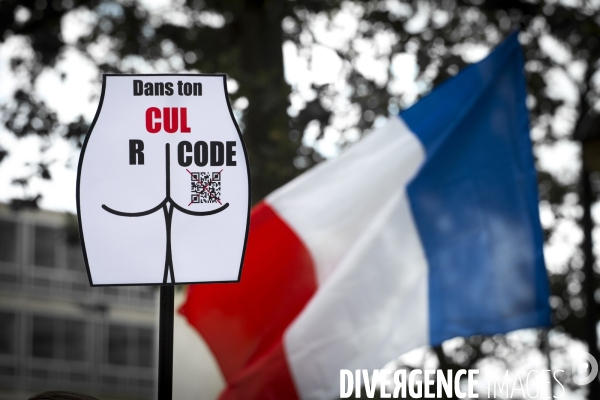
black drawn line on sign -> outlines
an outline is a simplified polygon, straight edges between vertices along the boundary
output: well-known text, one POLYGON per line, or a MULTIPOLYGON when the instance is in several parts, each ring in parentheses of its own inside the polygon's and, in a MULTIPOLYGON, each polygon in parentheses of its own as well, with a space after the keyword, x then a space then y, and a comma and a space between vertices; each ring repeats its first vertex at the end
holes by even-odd
POLYGON ((186 214, 194 216, 204 216, 216 214, 223 211, 229 207, 229 202, 216 209, 208 211, 192 211, 185 209, 172 200, 170 193, 170 145, 168 142, 165 146, 166 180, 166 198, 156 206, 148 210, 139 212, 124 212, 112 209, 104 204, 101 207, 106 211, 117 216, 128 217, 137 217, 149 215, 161 209, 162 207, 165 217, 165 221, 167 232, 166 256, 163 283, 167 283, 168 274, 171 274, 171 283, 176 283, 175 280, 171 247, 171 226, 173 211, 174 208, 186 214))
POLYGON ((164 207, 168 200, 166 197, 164 200, 155 207, 146 211, 130 213, 118 211, 113 209, 109 207, 104 204, 102 206, 103 209, 108 212, 114 214, 118 216, 129 217, 138 217, 152 214, 153 213, 164 207))
POLYGON ((174 273, 172 257, 171 240, 171 225, 172 221, 173 209, 172 203, 170 203, 167 210, 166 204, 163 208, 165 218, 166 226, 167 244, 165 264, 165 269, 163 279, 163 283, 167 283, 168 271, 171 275, 171 283, 175 283, 175 277, 174 273))

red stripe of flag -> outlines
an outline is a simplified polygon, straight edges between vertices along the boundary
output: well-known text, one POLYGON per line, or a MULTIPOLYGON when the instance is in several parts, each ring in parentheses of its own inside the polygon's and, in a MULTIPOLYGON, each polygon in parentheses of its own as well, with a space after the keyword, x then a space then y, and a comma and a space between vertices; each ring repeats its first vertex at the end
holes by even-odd
POLYGON ((287 387, 292 381, 285 363, 285 357, 281 343, 284 331, 300 312, 316 290, 317 286, 312 258, 301 240, 266 203, 262 202, 252 209, 247 250, 240 283, 201 285, 190 286, 186 302, 179 310, 201 334, 213 352, 229 386, 222 395, 222 399, 251 399, 255 389, 279 375, 284 386, 270 385, 271 389, 280 392, 277 398, 292 399, 290 389, 295 394, 292 386, 287 387))
POLYGON ((239 375, 232 380, 228 382, 228 387, 220 396, 218 400, 298 400, 298 396, 286 361, 285 352, 281 340, 268 352, 255 362, 241 371, 239 375))

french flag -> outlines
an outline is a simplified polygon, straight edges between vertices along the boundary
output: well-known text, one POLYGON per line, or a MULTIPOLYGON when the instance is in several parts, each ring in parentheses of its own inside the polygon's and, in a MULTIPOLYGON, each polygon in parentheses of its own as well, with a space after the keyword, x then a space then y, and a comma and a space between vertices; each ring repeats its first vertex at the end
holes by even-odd
POLYGON ((330 399, 339 397, 340 369, 377 369, 406 352, 424 345, 437 345, 455 336, 488 335, 529 327, 550 325, 549 292, 542 250, 543 240, 539 219, 537 184, 529 130, 523 55, 515 32, 482 61, 467 68, 377 130, 370 133, 336 159, 322 163, 276 191, 254 207, 241 283, 190 286, 187 300, 180 310, 208 343, 228 384, 220 398, 224 400, 271 399, 330 399))

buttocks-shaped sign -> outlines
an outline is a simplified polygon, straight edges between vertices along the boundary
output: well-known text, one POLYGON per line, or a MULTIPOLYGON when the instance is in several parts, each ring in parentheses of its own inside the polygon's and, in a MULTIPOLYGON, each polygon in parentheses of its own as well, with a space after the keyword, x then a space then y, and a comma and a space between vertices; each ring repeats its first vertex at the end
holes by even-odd
POLYGON ((249 172, 246 151, 228 100, 225 75, 105 75, 99 107, 81 152, 77 182, 77 203, 82 244, 91 285, 196 283, 239 281, 248 231, 250 203, 249 188, 249 172))

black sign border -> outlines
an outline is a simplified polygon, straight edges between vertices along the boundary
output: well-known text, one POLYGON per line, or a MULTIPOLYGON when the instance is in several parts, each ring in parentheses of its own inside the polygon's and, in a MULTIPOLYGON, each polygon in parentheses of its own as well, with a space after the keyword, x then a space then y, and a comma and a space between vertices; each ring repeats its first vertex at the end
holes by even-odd
POLYGON ((101 94, 98 107, 93 120, 83 142, 80 154, 77 171, 76 190, 76 202, 79 232, 80 240, 89 283, 91 287, 117 286, 170 286, 196 284, 208 284, 239 283, 241 279, 249 234, 251 206, 251 183, 250 168, 248 154, 242 134, 234 115, 229 96, 227 86, 227 74, 221 73, 208 74, 204 73, 192 74, 107 74, 103 74, 101 94), (80 185, 81 171, 86 148, 90 137, 101 111, 103 105, 106 86, 106 78, 110 76, 125 76, 130 77, 141 76, 164 76, 175 77, 179 76, 210 77, 222 77, 225 97, 231 118, 237 131, 243 149, 248 181, 248 206, 244 242, 238 276, 237 280, 219 281, 182 282, 160 283, 134 283, 112 284, 94 284, 92 278, 85 245, 80 208, 80 185))

